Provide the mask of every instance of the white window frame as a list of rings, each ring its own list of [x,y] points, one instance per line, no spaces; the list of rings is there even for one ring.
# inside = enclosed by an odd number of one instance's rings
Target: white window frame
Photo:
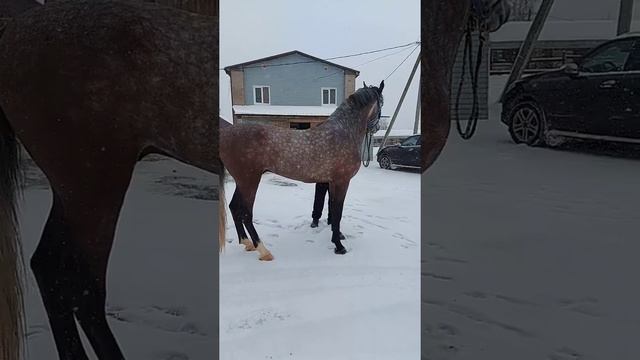
[[[337,96],[337,88],[333,87],[321,87],[321,105],[324,106],[337,106],[337,102],[338,101]],[[331,103],[326,104],[322,101],[324,100],[323,95],[325,90],[328,90],[329,92],[328,97],[329,103],[330,101],[330,91],[333,90],[335,91],[335,101],[336,103]]]
[[[258,105],[269,105],[271,104],[272,94],[270,87],[271,86],[265,85],[254,85],[253,88],[253,95],[254,104]],[[263,88],[268,88],[269,98],[269,102],[264,102],[264,93]],[[254,91],[258,88],[261,89],[261,94],[262,102],[258,102],[256,96],[256,91]]]

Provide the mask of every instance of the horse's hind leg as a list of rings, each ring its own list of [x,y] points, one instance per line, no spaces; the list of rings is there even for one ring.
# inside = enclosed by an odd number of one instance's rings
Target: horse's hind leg
[[[244,208],[242,212],[242,222],[248,231],[254,246],[256,248],[260,255],[259,259],[265,261],[269,261],[273,260],[273,256],[260,239],[258,234],[253,224],[253,207],[261,176],[259,173],[258,175],[242,179],[236,179],[236,185],[240,195],[241,204],[243,204]]]
[[[329,192],[330,196],[330,204],[332,212],[331,226],[332,228],[332,237],[331,241],[335,244],[335,254],[346,254],[347,250],[341,243],[341,238],[343,238],[340,227],[345,199],[349,184],[348,180],[347,182],[339,182],[331,183]]]
[[[238,236],[240,244],[244,245],[246,251],[255,251],[256,249],[253,243],[249,238],[246,233],[243,224],[243,218],[245,210],[245,207],[241,199],[241,195],[237,189],[236,189],[233,196],[229,206],[231,212]]]
[[[64,218],[62,205],[58,197],[54,195],[53,206],[46,224],[38,247],[31,259],[31,267],[39,287],[41,296],[46,310],[60,360],[88,359],[81,343],[73,312],[73,306],[70,285],[74,270],[70,266],[75,257],[71,255],[70,244],[67,240],[69,230]]]
[[[131,162],[130,166],[108,169],[85,176],[77,176],[63,185],[52,180],[52,187],[55,193],[54,206],[41,241],[32,258],[31,262],[48,314],[61,359],[87,359],[82,349],[73,316],[78,320],[99,359],[125,359],[107,323],[105,307],[107,264],[113,241],[118,216],[135,162]]]

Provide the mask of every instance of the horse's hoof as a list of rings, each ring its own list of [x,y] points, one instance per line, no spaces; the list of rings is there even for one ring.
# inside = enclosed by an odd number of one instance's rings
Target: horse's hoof
[[[318,226],[318,220],[316,220],[314,219],[311,224],[310,227],[313,228],[317,228]]]
[[[259,257],[259,260],[262,261],[272,261],[274,258],[272,254],[270,253],[264,255]]]
[[[347,253],[347,252],[346,248],[342,247],[344,248],[336,248],[334,251],[335,254],[343,255]]]
[[[252,241],[248,239],[243,239],[241,242],[241,244],[245,246],[245,251],[249,252],[254,251],[256,250],[255,246],[254,246]]]

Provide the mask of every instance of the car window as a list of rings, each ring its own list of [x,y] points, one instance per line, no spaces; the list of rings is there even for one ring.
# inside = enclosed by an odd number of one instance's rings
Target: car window
[[[619,40],[603,46],[597,50],[587,55],[580,63],[580,70],[585,72],[592,73],[612,72],[623,71],[635,40],[633,39],[625,39],[623,40]]]
[[[635,44],[628,58],[627,63],[625,67],[625,71],[640,71],[640,41],[636,40]]]
[[[415,137],[410,137],[405,140],[402,142],[402,146],[415,146],[417,142],[418,138],[418,137],[413,136]]]

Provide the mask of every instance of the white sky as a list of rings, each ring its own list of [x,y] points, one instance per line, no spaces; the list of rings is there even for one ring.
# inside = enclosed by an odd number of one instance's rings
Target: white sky
[[[320,58],[334,57],[395,46],[420,40],[420,4],[418,0],[389,1],[385,0],[359,0],[345,1],[337,0],[315,1],[279,0],[220,0],[220,68],[292,50],[298,50]],[[412,51],[410,46],[406,51],[361,66],[357,65],[395,51],[395,50],[333,61],[360,71],[360,75],[356,79],[356,89],[362,87],[363,80],[369,85],[377,85]],[[393,75],[385,82],[383,115],[392,116],[418,54],[418,48]],[[414,123],[417,100],[417,92],[420,68],[419,67],[393,129],[412,129]],[[220,70],[220,110],[222,116],[231,119],[230,77]]]

